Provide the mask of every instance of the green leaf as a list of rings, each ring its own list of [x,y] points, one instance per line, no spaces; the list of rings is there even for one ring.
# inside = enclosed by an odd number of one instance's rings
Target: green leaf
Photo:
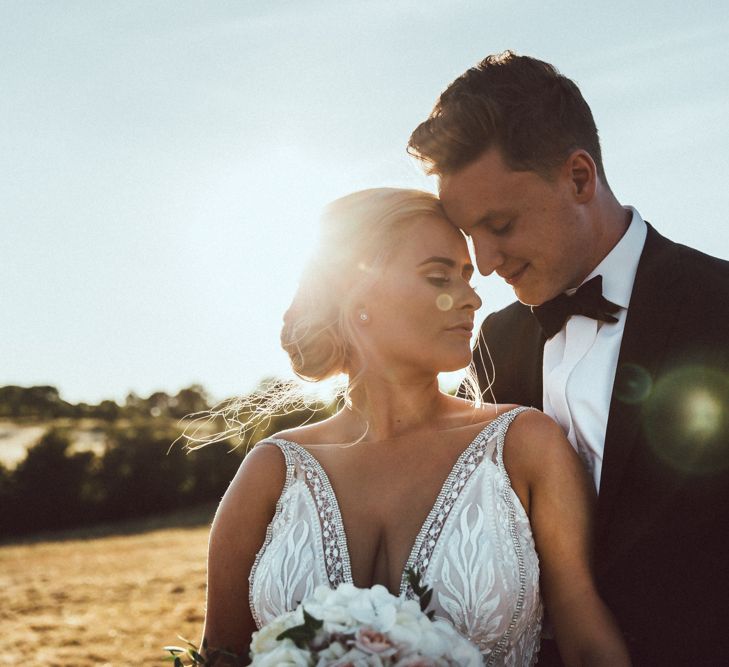
[[[280,641],[287,638],[292,640],[298,648],[306,648],[307,643],[314,639],[318,631],[323,625],[323,621],[316,618],[309,614],[303,608],[304,623],[290,628],[279,634],[276,639]]]
[[[205,660],[200,653],[193,649],[189,649],[188,653],[196,663],[204,664]]]
[[[175,657],[174,663],[174,667],[184,667],[184,665],[182,661],[179,657]]]
[[[323,625],[323,620],[320,620],[307,613],[308,612],[303,608],[303,613],[305,621],[305,625],[315,630],[320,629]]]
[[[419,599],[421,611],[425,612],[431,601],[432,597],[432,588],[429,588],[421,583],[421,578],[414,568],[408,568],[407,573],[407,579],[414,593]],[[428,617],[432,620],[431,616]]]

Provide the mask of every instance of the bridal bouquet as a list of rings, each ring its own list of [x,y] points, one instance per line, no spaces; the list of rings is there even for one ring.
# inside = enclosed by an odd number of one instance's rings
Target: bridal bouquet
[[[369,589],[360,589],[344,582],[335,591],[324,585],[320,586],[293,611],[282,614],[253,635],[251,646],[252,667],[290,666],[295,667],[442,667],[449,666],[480,667],[482,660],[477,648],[458,633],[448,621],[441,619],[432,620],[432,613],[427,614],[420,608],[427,606],[411,600],[395,597],[383,586],[376,585]]]

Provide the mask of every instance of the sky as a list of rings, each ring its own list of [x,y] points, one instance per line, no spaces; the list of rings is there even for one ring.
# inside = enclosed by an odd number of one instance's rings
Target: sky
[[[608,2],[368,0],[162,1],[97,2],[0,0],[0,385],[52,384],[70,401],[122,400],[130,390],[142,395],[202,383],[215,399],[247,392],[266,376],[292,377],[278,342],[281,320],[315,239],[318,215],[326,203],[353,190],[381,186],[438,188],[404,152],[410,132],[429,112],[439,93],[458,75],[490,53],[510,49],[551,62],[580,86],[599,127],[608,181],[621,203],[634,205],[662,234],[719,257],[729,258],[729,126],[729,14],[721,3]],[[477,280],[484,305],[478,319],[514,300],[510,289],[494,276]]]

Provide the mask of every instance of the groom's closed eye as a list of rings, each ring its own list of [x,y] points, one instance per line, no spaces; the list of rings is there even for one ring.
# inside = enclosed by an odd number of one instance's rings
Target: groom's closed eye
[[[497,236],[501,236],[504,235],[510,231],[514,223],[514,219],[511,219],[500,225],[490,225],[490,229],[493,234]]]
[[[491,233],[497,236],[507,234],[511,229],[516,219],[516,217],[513,211],[490,211],[482,217],[471,227],[463,230],[467,235],[472,236],[473,232],[479,228],[483,228],[487,230]]]

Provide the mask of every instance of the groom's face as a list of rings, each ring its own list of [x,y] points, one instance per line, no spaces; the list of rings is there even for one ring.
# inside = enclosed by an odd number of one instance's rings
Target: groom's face
[[[594,242],[583,209],[576,200],[574,183],[568,169],[558,169],[551,181],[532,171],[514,171],[505,164],[499,150],[494,148],[487,151],[475,161],[453,174],[441,177],[440,196],[448,217],[473,240],[478,268],[484,276],[495,271],[510,285],[521,302],[530,305],[539,305],[569,288],[578,286],[592,268],[589,252]]]

